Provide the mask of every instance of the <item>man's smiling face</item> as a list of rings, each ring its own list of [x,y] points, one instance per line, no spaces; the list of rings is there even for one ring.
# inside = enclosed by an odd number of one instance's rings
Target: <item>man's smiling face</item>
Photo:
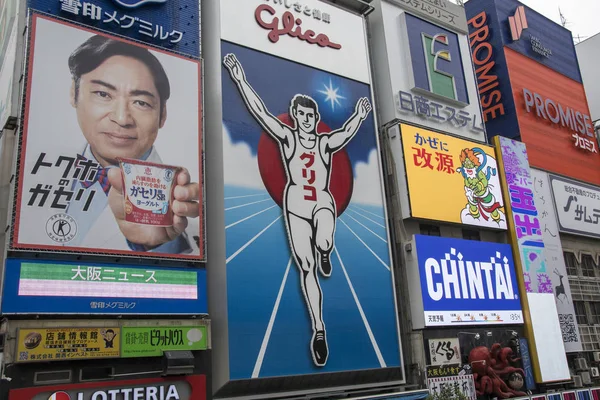
[[[317,118],[316,115],[316,111],[311,107],[305,107],[301,105],[297,105],[293,111],[297,124],[298,129],[306,133],[315,133],[316,123]]]
[[[161,102],[152,74],[145,64],[133,58],[119,55],[110,57],[95,69],[81,76],[77,94],[74,83],[71,90],[71,103],[76,109],[78,121],[83,134],[90,145],[94,157],[104,166],[117,164],[116,158],[121,157],[138,159],[151,148],[156,139],[159,129],[163,126],[166,119],[166,107],[161,111]]]

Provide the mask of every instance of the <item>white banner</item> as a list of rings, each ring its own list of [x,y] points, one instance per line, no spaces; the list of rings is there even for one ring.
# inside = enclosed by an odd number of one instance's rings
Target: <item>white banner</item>
[[[318,0],[291,1],[287,0],[221,0],[221,38],[241,45],[366,83],[370,83],[370,79],[363,18]]]
[[[554,289],[554,293],[566,352],[577,352],[582,351],[582,345],[580,341],[579,332],[574,309],[568,277],[563,255],[563,251],[560,239],[554,204],[551,193],[551,189],[547,172],[531,169],[534,186],[535,205],[538,211],[545,246],[546,264]]]
[[[580,235],[596,237],[600,237],[600,188],[587,184],[554,175],[550,175],[550,179],[557,212],[560,231]]]

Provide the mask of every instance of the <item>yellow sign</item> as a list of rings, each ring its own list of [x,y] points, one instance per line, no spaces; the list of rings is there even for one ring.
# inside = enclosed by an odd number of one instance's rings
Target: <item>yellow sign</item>
[[[506,219],[495,154],[492,147],[452,137],[412,126],[400,124],[411,211],[411,217],[501,229],[506,229]]]
[[[120,357],[120,328],[62,328],[40,329],[19,329],[16,362],[26,362],[104,358]]]

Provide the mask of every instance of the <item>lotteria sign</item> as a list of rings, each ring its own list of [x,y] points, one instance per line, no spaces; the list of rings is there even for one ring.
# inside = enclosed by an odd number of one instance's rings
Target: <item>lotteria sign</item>
[[[510,324],[523,323],[523,319],[511,249],[510,245],[419,235],[415,235],[415,240],[424,317],[426,326]]]
[[[206,383],[204,375],[194,375],[179,379],[164,379],[160,378],[126,381],[116,381],[107,383],[81,384],[17,389],[10,391],[8,400],[206,400]]]

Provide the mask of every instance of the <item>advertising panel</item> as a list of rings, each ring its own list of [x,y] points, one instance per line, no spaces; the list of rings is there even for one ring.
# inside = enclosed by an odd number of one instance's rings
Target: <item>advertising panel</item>
[[[516,106],[516,112],[522,141],[527,144],[528,152],[532,166],[594,184],[600,185],[600,156],[583,85],[552,70],[510,49],[506,49],[507,66],[510,72],[512,88]],[[556,160],[565,160],[557,163]]]
[[[195,350],[206,350],[208,345],[207,336],[207,326],[178,326],[176,327],[122,327],[121,350],[121,357],[146,357],[161,356],[164,351],[186,350],[190,351]]]
[[[555,201],[555,209],[558,216],[558,222],[560,231],[577,235],[596,237],[600,237],[600,187],[590,185],[554,175],[549,175],[552,188],[552,194]]]
[[[410,204],[411,217],[501,229],[506,229],[506,219],[494,150],[493,148],[423,129],[401,124],[402,141]],[[444,206],[440,207],[441,198]]]
[[[516,265],[520,293],[526,295],[521,299],[526,317],[525,327],[530,345],[531,355],[535,378],[537,383],[566,380],[570,377],[557,310],[552,282],[549,274],[541,224],[538,211],[534,200],[533,180],[531,175],[526,144],[498,136],[494,140],[501,177],[504,182],[503,192],[508,219],[509,233]],[[557,350],[551,352],[543,350],[549,348]]]
[[[461,352],[458,338],[443,338],[439,339],[428,339],[429,347],[429,354],[432,365],[459,364],[461,363]]]
[[[435,396],[450,400],[457,398],[465,398],[471,400],[476,400],[477,398],[474,376],[471,371],[459,366],[428,366],[426,370],[427,378],[427,386],[430,392]]]
[[[378,146],[373,113],[363,19],[359,16],[316,0],[302,2],[305,8],[292,7],[286,2],[221,0],[222,27],[223,125],[229,361],[230,380],[395,367],[402,373],[395,299]],[[294,34],[273,30],[279,18],[297,23]]]
[[[5,125],[9,118],[13,114],[12,103],[12,94],[14,75],[14,70],[16,58],[18,30],[18,25],[14,23],[7,39],[7,44],[5,51],[0,59],[2,60],[0,67],[0,131],[4,129]]]
[[[192,0],[81,0],[28,0],[28,6],[33,9],[114,34],[131,38],[148,44],[191,56],[198,57],[200,53],[200,2]]]
[[[551,176],[549,180],[547,172],[531,169],[533,183],[535,203],[540,217],[540,229],[543,225],[542,231],[547,267],[552,283],[565,348],[566,352],[576,352],[583,351],[571,293],[570,286],[559,233],[557,215],[552,195]],[[600,192],[597,200],[600,201]]]
[[[115,358],[120,357],[120,328],[115,327],[89,328],[51,328],[29,329],[19,329],[17,335],[17,356],[14,362],[61,361],[84,359]]]
[[[432,17],[425,19],[410,14],[412,7],[404,4],[381,1],[372,18],[377,37],[374,47],[377,75],[383,79],[379,82],[378,91],[381,95],[381,103],[383,123],[397,118],[409,122],[481,142],[486,141],[481,110],[478,100],[476,84],[470,57],[467,35],[448,28],[446,23],[443,27]],[[457,6],[456,12],[464,19],[464,10]]]
[[[2,304],[2,314],[117,314],[121,315],[134,314],[207,314],[206,283],[206,269],[159,268],[152,266],[136,266],[117,264],[54,262],[48,261],[7,259],[6,264]]]
[[[513,324],[523,323],[523,317],[510,245],[431,236],[415,235],[410,260],[417,259],[419,269],[411,268],[419,275],[409,272],[411,304],[413,308],[413,327],[419,329],[425,326],[451,326],[474,325]],[[423,315],[424,320],[418,316]]]
[[[206,400],[206,377],[202,375],[190,375],[184,377],[143,379],[73,384],[16,389],[10,390],[8,400],[98,400],[102,399],[119,400],[131,399],[162,400]]]
[[[34,13],[32,22],[25,117],[22,133],[16,216],[12,240],[12,248],[54,251],[108,253],[129,256],[183,258],[201,261],[204,257],[201,91],[201,72],[199,62],[141,46],[46,17]]]

